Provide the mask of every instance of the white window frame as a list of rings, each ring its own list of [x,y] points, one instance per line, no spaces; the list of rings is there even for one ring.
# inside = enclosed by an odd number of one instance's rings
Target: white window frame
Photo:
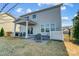
[[[37,14],[33,14],[32,17],[32,19],[36,19],[36,15]],[[35,18],[33,17],[34,15],[35,17]]]
[[[51,32],[50,31],[50,27],[49,26],[51,25],[47,24],[45,26],[45,32],[47,32],[46,30],[48,27],[48,32]]]
[[[51,31],[55,31],[56,26],[54,25],[56,24],[51,24]],[[53,26],[52,27],[52,25],[53,25]]]
[[[44,31],[45,33],[45,29],[44,25],[41,25],[40,29],[41,28],[40,30],[44,29],[43,33]],[[42,28],[42,26],[43,26],[43,27]],[[41,30],[41,32],[42,32],[42,31]]]

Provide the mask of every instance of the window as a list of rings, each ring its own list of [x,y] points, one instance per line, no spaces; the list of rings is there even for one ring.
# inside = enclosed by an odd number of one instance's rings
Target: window
[[[44,25],[41,25],[41,32],[44,32]]]
[[[28,34],[33,34],[33,27],[29,27],[28,30]]]
[[[31,34],[33,34],[33,27],[31,27]]]
[[[59,31],[59,28],[56,28],[56,31]]]
[[[55,24],[51,24],[51,31],[55,31]]]
[[[46,32],[49,32],[49,24],[46,24]]]
[[[26,19],[29,20],[29,16],[25,16]]]
[[[32,16],[33,19],[37,17],[36,16],[35,14],[33,15]]]
[[[29,20],[29,16],[25,17],[28,19],[26,20]]]

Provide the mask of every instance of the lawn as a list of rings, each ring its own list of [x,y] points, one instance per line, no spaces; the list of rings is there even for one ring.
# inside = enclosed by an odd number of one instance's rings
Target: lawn
[[[35,42],[34,40],[28,39],[22,39],[16,38],[4,37],[0,37],[0,56],[64,56],[68,55],[68,54],[65,47],[64,42],[60,41],[44,41],[40,43],[41,42]]]

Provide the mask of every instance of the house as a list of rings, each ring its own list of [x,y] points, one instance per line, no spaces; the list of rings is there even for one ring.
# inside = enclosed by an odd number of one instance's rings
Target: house
[[[11,36],[11,34],[13,31],[14,24],[13,21],[15,21],[15,17],[14,17],[10,14],[6,13],[2,13],[1,15],[0,13],[0,29],[3,28],[5,33],[4,32],[5,36]],[[16,31],[20,31],[19,30],[18,27],[19,29],[19,24],[18,23]]]
[[[64,26],[63,28],[62,26],[63,32],[63,34],[69,34],[69,29],[71,31],[72,30],[72,26]]]
[[[21,16],[15,21],[13,22],[15,23],[14,30],[14,34],[13,32],[14,38],[16,36],[21,37],[21,36],[25,38],[31,37],[35,35],[40,33],[42,35],[49,36],[51,40],[52,39],[59,40],[63,40],[63,35],[61,23],[61,11],[60,6],[61,8],[62,4],[60,4],[58,5],[44,9],[36,11],[29,13],[26,14]],[[16,25],[19,24],[20,26],[20,31],[19,34],[20,32],[19,36],[17,33],[16,35]]]

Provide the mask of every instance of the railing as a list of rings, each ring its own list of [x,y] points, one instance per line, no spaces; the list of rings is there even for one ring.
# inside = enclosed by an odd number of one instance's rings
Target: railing
[[[53,39],[64,40],[63,31],[51,31],[50,34],[50,39]]]
[[[24,32],[25,33],[20,32],[16,32],[15,35],[16,36],[25,37],[26,33]]]
[[[21,17],[18,19],[23,19],[29,21],[29,18],[27,17]]]

